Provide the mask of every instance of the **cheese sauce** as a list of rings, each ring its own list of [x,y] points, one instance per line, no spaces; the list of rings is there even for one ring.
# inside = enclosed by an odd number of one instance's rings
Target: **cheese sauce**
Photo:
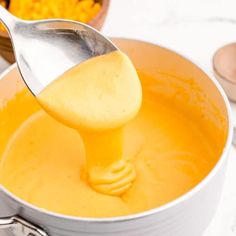
[[[198,121],[198,117],[189,115],[189,111],[185,110],[185,103],[178,105],[152,89],[157,84],[156,79],[140,74],[143,91],[143,102],[139,112],[135,118],[123,126],[122,137],[122,153],[134,167],[136,174],[131,186],[120,196],[103,194],[92,188],[88,180],[84,141],[79,132],[62,124],[43,111],[28,90],[21,92],[5,106],[0,113],[2,118],[10,119],[16,110],[27,118],[15,131],[9,140],[7,146],[4,150],[0,167],[0,182],[10,191],[19,197],[34,205],[51,211],[68,215],[88,217],[109,217],[133,214],[157,207],[177,198],[191,189],[207,175],[218,159],[222,144],[215,143]],[[15,129],[17,120],[24,119],[17,115],[12,122],[12,126],[1,124],[5,128],[1,128],[4,134],[4,129]],[[92,143],[86,146],[86,152],[95,152],[100,143]]]
[[[5,104],[0,111],[1,121],[1,141],[0,183],[17,196],[34,205],[51,211],[68,215],[86,217],[110,217],[128,215],[155,208],[175,199],[193,188],[206,176],[216,163],[222,150],[225,129],[217,129],[212,119],[205,117],[204,122],[199,122],[202,113],[197,114],[195,106],[180,102],[165,95],[164,86],[158,85],[158,80],[140,73],[139,78],[128,57],[118,50],[109,54],[91,59],[71,69],[47,87],[37,98],[41,106],[26,88]],[[173,88],[173,84],[166,88],[168,93]],[[186,95],[183,90],[178,90],[178,94]],[[201,101],[201,96],[194,96]],[[220,122],[219,127],[225,124]],[[169,80],[168,75],[165,81]]]

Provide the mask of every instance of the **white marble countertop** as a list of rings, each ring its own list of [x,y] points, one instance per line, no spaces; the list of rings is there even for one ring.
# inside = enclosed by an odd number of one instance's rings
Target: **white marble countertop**
[[[236,4],[236,0],[141,0],[111,0],[111,5],[107,20],[102,32],[109,36],[113,36],[140,39],[165,46],[191,58],[212,74],[211,60],[212,56],[216,49],[225,44],[231,42],[236,41],[236,13],[235,15]],[[228,167],[221,201],[217,213],[204,236],[236,236],[236,149],[232,148],[229,158]],[[4,60],[0,58],[0,72],[9,65]],[[232,104],[234,120],[236,122],[236,104]],[[4,235],[0,231],[0,236]]]

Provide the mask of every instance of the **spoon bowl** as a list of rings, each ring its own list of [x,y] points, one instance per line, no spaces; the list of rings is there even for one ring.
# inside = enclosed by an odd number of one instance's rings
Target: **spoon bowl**
[[[70,68],[92,57],[102,55],[118,49],[112,42],[90,26],[76,21],[58,19],[34,21],[28,21],[17,18],[11,14],[4,8],[0,6],[0,19],[6,27],[10,35],[14,50],[16,61],[23,79],[32,93],[36,96],[49,84]]]

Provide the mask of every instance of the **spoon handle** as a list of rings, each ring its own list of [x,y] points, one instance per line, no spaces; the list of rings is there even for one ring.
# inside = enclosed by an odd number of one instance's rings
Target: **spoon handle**
[[[9,32],[14,29],[15,25],[17,21],[17,18],[7,11],[4,7],[0,5],[0,20],[6,27]]]

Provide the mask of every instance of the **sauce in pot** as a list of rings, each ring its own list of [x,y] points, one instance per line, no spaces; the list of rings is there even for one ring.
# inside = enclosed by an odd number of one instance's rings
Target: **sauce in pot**
[[[110,97],[98,105],[96,99],[87,100],[87,96],[91,95],[91,82],[83,80],[87,75],[91,75],[86,68],[75,68],[68,72],[56,81],[56,87],[52,83],[39,97],[40,104],[46,109],[47,113],[40,107],[34,97],[26,90],[19,92],[14,99],[8,102],[1,112],[1,116],[7,116],[10,110],[19,107],[22,113],[28,114],[26,119],[15,129],[3,152],[0,168],[0,182],[14,194],[32,204],[48,210],[68,215],[90,217],[109,217],[133,214],[157,207],[171,201],[190,190],[205,177],[217,161],[221,144],[214,142],[210,134],[206,132],[199,122],[197,116],[190,115],[184,103],[178,105],[154,89],[158,80],[143,74],[139,73],[142,86],[142,91],[135,71],[124,54],[108,55],[110,66],[108,77],[103,77],[104,81],[98,76],[94,76],[94,95],[99,94],[98,87]],[[82,94],[78,94],[82,104],[88,102],[82,111],[79,107],[74,94],[69,92],[65,78],[72,80],[73,88],[77,86],[73,81],[79,73],[83,75],[79,81]],[[116,60],[124,62],[120,68],[125,68],[121,80],[114,75],[114,68],[117,68]],[[107,78],[112,77],[117,82],[115,87],[110,88],[106,86]],[[94,75],[105,72],[99,65],[94,71]],[[105,115],[101,113],[103,107],[110,105],[109,112]],[[59,103],[48,103],[48,97],[57,102],[61,99]],[[120,116],[120,109],[126,107],[124,114]],[[66,94],[65,100],[61,98],[60,93]],[[96,64],[98,57],[95,61],[85,62]],[[106,58],[99,57],[104,62]],[[118,91],[115,97],[114,89]],[[67,106],[69,100],[71,107]],[[53,115],[56,119],[52,118],[49,114]],[[69,72],[69,77],[64,77]],[[92,118],[88,121],[85,117]],[[57,120],[63,121],[65,125]]]

